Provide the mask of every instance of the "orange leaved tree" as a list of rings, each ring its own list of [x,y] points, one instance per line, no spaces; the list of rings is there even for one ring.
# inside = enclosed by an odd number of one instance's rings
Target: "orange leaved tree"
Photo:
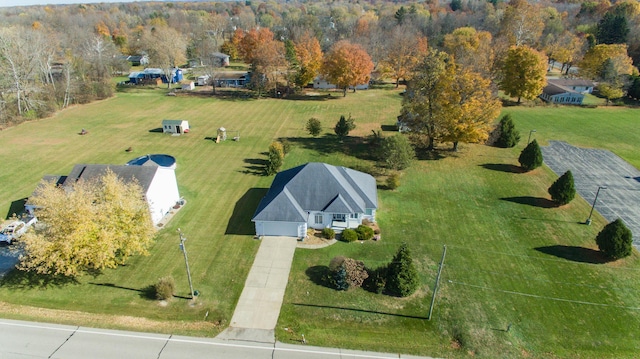
[[[321,69],[322,76],[329,82],[336,85],[339,88],[343,90],[343,96],[346,96],[346,91],[349,86],[353,87],[354,92],[357,85],[368,83],[374,65],[368,53],[360,45],[351,43],[348,41],[344,40],[336,43],[325,56]]]

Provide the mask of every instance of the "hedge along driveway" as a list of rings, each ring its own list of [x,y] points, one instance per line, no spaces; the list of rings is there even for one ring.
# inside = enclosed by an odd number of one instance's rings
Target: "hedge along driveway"
[[[541,147],[545,163],[559,176],[568,170],[572,170],[576,191],[587,201],[593,204],[599,185],[608,187],[600,191],[595,209],[610,222],[620,217],[633,233],[635,247],[640,249],[640,172],[622,159],[608,150],[579,148],[562,141],[549,141],[549,146]],[[588,216],[585,212],[585,221]]]

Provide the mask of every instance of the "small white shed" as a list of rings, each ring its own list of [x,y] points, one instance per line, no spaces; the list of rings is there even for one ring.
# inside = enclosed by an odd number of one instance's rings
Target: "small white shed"
[[[169,133],[176,134],[189,133],[189,124],[187,120],[170,120],[166,119],[162,121],[162,127],[163,133]]]
[[[195,89],[195,85],[193,81],[189,81],[181,84],[181,89],[184,90],[193,90]]]

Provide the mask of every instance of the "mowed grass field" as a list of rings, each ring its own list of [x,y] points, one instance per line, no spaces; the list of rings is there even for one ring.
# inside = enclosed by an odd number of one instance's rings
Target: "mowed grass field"
[[[633,125],[635,109],[509,108],[524,139],[516,149],[500,149],[479,145],[463,145],[459,153],[442,152],[442,159],[419,161],[403,175],[397,191],[380,190],[378,220],[382,230],[381,242],[337,244],[318,250],[297,249],[277,332],[278,340],[296,342],[304,333],[308,344],[446,357],[633,358],[640,347],[640,262],[637,254],[615,263],[601,263],[593,238],[606,222],[596,213],[592,227],[581,225],[591,206],[579,197],[565,208],[548,207],[546,190],[556,177],[546,166],[528,174],[516,173],[517,158],[531,127],[539,140],[559,139],[575,145],[610,148],[638,167]],[[226,327],[259,244],[253,237],[252,214],[273,178],[257,175],[269,143],[275,138],[288,137],[294,146],[285,161],[285,168],[315,160],[339,165],[371,167],[366,148],[354,138],[341,145],[328,136],[312,139],[303,127],[309,117],[318,117],[329,133],[340,115],[353,115],[358,126],[353,136],[363,136],[394,123],[402,101],[396,90],[369,90],[329,100],[227,100],[163,96],[161,89],[120,93],[113,99],[63,111],[51,119],[25,124],[0,132],[0,184],[0,213],[8,213],[12,202],[28,196],[44,174],[67,174],[75,163],[122,163],[146,153],[167,153],[176,157],[179,188],[188,203],[159,234],[149,256],[134,258],[128,265],[96,276],[84,276],[75,283],[42,285],[21,276],[11,276],[0,285],[0,315],[5,317],[50,320],[85,325],[213,336]],[[415,295],[401,299],[355,290],[340,293],[322,285],[318,277],[336,254],[363,260],[371,268],[387,263],[402,242],[408,242],[423,283]],[[194,307],[185,299],[177,298],[163,307],[140,292],[166,274],[175,277],[180,297],[188,294],[187,279],[175,229],[180,227],[185,234],[195,288],[203,293]],[[164,118],[189,119],[192,133],[177,137],[152,132]],[[443,245],[447,245],[447,255],[432,320],[426,320]],[[208,139],[223,125],[231,138],[240,130],[241,141],[216,144]],[[90,132],[85,137],[77,134],[82,127]],[[623,118],[616,126],[610,124],[612,118]]]

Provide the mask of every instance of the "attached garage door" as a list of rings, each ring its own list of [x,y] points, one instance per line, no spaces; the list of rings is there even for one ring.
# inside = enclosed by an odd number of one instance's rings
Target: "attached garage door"
[[[256,232],[258,235],[273,236],[285,236],[298,237],[298,223],[292,222],[256,222]]]

